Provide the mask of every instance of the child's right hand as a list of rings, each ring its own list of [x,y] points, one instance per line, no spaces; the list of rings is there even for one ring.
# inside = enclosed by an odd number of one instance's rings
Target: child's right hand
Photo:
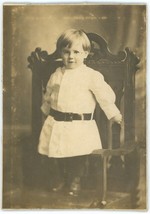
[[[123,115],[119,114],[117,115],[112,118],[111,117],[111,122],[114,123],[115,122],[119,124],[121,124],[122,120],[122,116]]]

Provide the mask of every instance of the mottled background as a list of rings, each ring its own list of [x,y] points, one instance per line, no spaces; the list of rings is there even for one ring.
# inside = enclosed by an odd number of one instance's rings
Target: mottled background
[[[3,81],[4,97],[4,109],[3,113],[4,117],[4,145],[7,152],[10,145],[15,145],[20,137],[25,136],[29,136],[31,133],[31,105],[32,101],[31,92],[32,75],[31,70],[26,66],[28,65],[27,58],[36,47],[40,47],[50,53],[54,51],[57,38],[66,28],[79,28],[83,29],[87,32],[93,32],[99,34],[107,41],[110,51],[114,54],[125,49],[128,46],[140,59],[139,69],[136,75],[136,110],[135,114],[136,122],[136,139],[144,148],[146,144],[146,123],[145,121],[146,117],[145,113],[146,107],[145,103],[146,93],[145,87],[146,83],[146,11],[146,7],[142,5],[84,5],[10,5],[4,6],[4,23],[3,30],[4,36],[3,51],[3,60],[4,77]],[[9,158],[8,162],[11,163],[11,151],[9,149]],[[15,173],[22,173],[16,169],[15,169]],[[6,169],[12,166],[10,165],[11,166],[6,165]],[[18,176],[18,180],[22,179]]]

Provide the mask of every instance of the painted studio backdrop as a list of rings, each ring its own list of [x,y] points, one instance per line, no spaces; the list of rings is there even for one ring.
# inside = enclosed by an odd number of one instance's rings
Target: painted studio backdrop
[[[9,5],[4,5],[4,17],[3,36],[4,34],[3,51],[4,60],[3,67],[4,72],[3,85],[4,103],[3,118],[3,129],[4,133],[3,140],[3,152],[4,156],[3,169],[3,206],[10,208],[16,203],[21,207],[21,190],[24,186],[25,175],[23,169],[24,161],[24,157],[23,153],[29,151],[25,151],[21,144],[22,140],[29,141],[32,131],[31,127],[32,109],[32,73],[28,66],[27,57],[39,46],[42,50],[46,50],[49,54],[55,51],[56,40],[63,31],[69,28],[73,28],[82,29],[86,32],[92,32],[98,34],[106,40],[111,53],[116,54],[128,47],[140,58],[139,70],[136,75],[136,100],[135,123],[136,141],[140,142],[141,148],[145,149],[146,145],[145,106],[145,100],[146,94],[145,90],[146,56],[146,7],[143,5]],[[142,185],[143,197],[143,201],[145,196],[145,180]],[[145,170],[142,175],[144,177]],[[142,206],[145,206],[144,201]]]

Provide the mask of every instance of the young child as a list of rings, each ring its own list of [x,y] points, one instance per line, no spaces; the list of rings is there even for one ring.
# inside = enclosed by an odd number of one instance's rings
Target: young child
[[[53,187],[53,191],[61,190],[65,183],[65,170],[68,171],[70,180],[69,193],[71,195],[77,195],[80,189],[80,179],[84,172],[84,168],[85,158],[94,150],[102,148],[100,137],[96,123],[93,119],[93,115],[95,107],[97,101],[109,120],[112,119],[113,122],[121,123],[122,117],[118,109],[115,104],[115,95],[110,86],[105,82],[101,73],[90,68],[85,65],[84,62],[90,51],[91,47],[89,39],[82,30],[70,29],[62,34],[59,38],[56,45],[57,49],[59,52],[63,62],[63,66],[56,69],[56,70],[51,76],[48,82],[43,104],[41,108],[43,112],[47,117],[42,128],[38,149],[39,153],[52,158],[57,158],[60,169],[58,177],[62,179],[54,189]]]

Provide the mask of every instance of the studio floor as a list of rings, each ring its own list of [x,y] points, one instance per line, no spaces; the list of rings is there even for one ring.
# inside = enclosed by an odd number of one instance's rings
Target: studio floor
[[[129,194],[120,191],[114,192],[108,191],[107,196],[107,202],[106,206],[101,206],[100,204],[96,207],[91,207],[92,202],[97,200],[97,195],[95,189],[83,189],[78,197],[68,196],[67,188],[64,191],[57,193],[52,192],[50,188],[42,188],[39,183],[35,185],[34,184],[35,177],[31,174],[23,174],[22,168],[26,167],[29,171],[32,170],[32,166],[24,166],[24,160],[22,157],[22,151],[19,146],[14,146],[12,150],[7,144],[4,148],[4,154],[3,177],[3,209],[18,209],[16,210],[25,209],[120,209],[131,209],[132,206]],[[146,156],[146,152],[145,148],[140,148],[140,179],[138,189],[139,190],[137,194],[138,198],[138,205],[136,209],[141,210],[145,210],[146,208]],[[47,177],[42,171],[38,174],[43,174],[44,179],[42,184],[47,183]],[[32,180],[32,185],[28,185],[28,183],[24,181],[26,176],[27,180]]]

